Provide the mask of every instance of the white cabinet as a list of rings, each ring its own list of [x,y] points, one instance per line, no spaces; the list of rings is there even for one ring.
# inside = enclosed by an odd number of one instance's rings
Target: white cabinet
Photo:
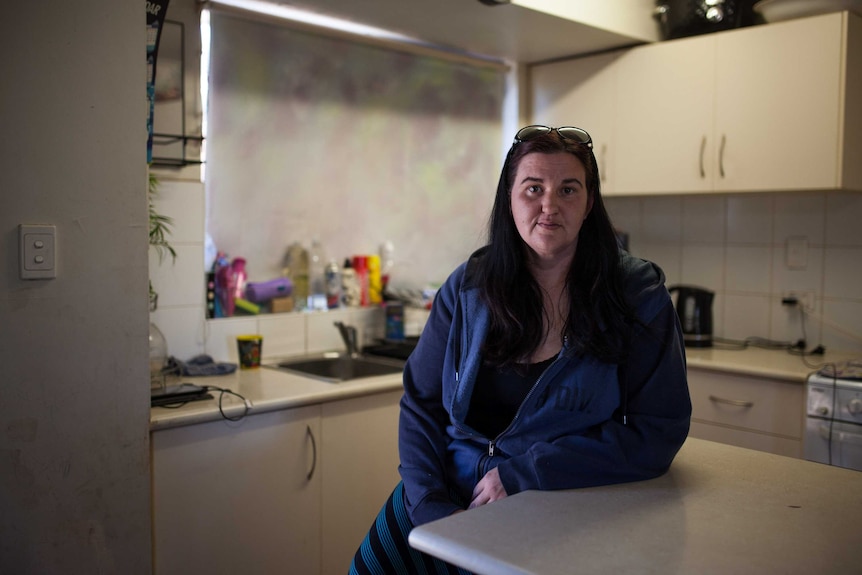
[[[322,510],[322,574],[327,575],[343,575],[347,571],[353,556],[386,500],[399,481],[398,464],[398,425],[401,390],[323,404],[323,426],[321,440],[321,473],[323,489]]]
[[[709,164],[713,145],[714,81],[714,38],[696,38],[656,44],[642,49],[633,49],[619,59],[616,103],[617,117],[616,191],[620,193],[664,193],[709,191],[712,187],[712,168]]]
[[[689,367],[688,380],[693,409],[690,436],[798,458],[802,456],[802,442],[804,419],[804,399],[805,387],[803,383],[714,372]]]
[[[399,480],[397,443],[400,390],[315,405],[248,416],[239,422],[218,421],[152,432],[152,462],[155,574],[162,575],[197,573],[292,573],[333,575],[346,573],[353,555],[383,504]]]
[[[842,137],[846,127],[844,110],[844,71],[851,75],[860,73],[852,66],[862,65],[862,54],[856,54],[854,60],[846,61],[843,51],[847,41],[846,27],[852,17],[838,13],[816,18],[792,21],[715,36],[716,55],[715,130],[713,137],[719,143],[713,159],[713,177],[716,190],[731,191],[807,190],[836,188],[842,185],[841,161]],[[845,103],[854,108],[858,108],[858,101]]]
[[[614,192],[614,169],[616,112],[615,103],[617,68],[613,65],[620,55],[620,51],[600,55],[534,66],[530,70],[530,100],[532,109],[530,123],[556,127],[565,126],[575,126],[587,130],[593,139],[593,145],[600,173],[602,193],[607,194]]]
[[[159,575],[182,575],[190,573],[318,573],[320,569],[320,513],[321,483],[319,447],[314,444],[320,436],[320,406],[312,406],[249,416],[238,422],[218,421],[152,432],[152,464],[155,573]]]
[[[862,190],[862,162],[857,162],[862,146],[862,32],[862,18],[849,12],[831,14],[681,39],[634,48],[605,63],[598,73],[588,70],[598,57],[585,58],[585,69],[571,61],[547,66],[570,66],[572,78],[549,74],[538,65],[531,90],[535,100],[531,115],[537,120],[549,110],[559,118],[576,112],[578,106],[599,118],[614,117],[612,162],[607,166],[608,192],[623,195],[677,193],[743,192],[833,189]],[[593,79],[615,77],[615,99],[609,105],[607,84]],[[543,93],[568,94],[571,90],[577,98],[557,98],[551,106]],[[604,101],[602,108],[588,103]]]

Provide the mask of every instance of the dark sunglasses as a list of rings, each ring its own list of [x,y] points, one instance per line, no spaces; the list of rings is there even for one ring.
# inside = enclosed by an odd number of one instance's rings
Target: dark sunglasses
[[[513,146],[523,142],[532,140],[550,133],[555,130],[562,138],[574,141],[592,148],[592,141],[590,136],[585,130],[575,127],[568,126],[556,128],[539,125],[531,125],[521,129],[516,133]]]

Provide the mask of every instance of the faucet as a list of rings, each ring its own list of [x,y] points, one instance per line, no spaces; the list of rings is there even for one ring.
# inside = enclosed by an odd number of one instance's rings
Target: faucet
[[[359,355],[359,351],[357,341],[357,329],[353,326],[345,325],[343,322],[337,321],[333,323],[339,330],[340,334],[350,356],[355,358]]]

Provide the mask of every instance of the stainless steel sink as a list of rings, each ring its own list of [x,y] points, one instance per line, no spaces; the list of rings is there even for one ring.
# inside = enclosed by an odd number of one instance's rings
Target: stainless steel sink
[[[286,360],[267,366],[273,368],[311,377],[334,383],[338,382],[398,373],[403,372],[403,362],[381,358],[360,356],[340,355],[333,356],[306,357]]]

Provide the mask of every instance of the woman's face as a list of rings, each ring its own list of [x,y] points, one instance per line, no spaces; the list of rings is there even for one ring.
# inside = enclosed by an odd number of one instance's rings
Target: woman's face
[[[582,162],[572,154],[564,152],[551,153],[530,153],[523,157],[517,169],[510,197],[511,212],[517,229],[522,239],[538,258],[544,260],[570,260],[574,255],[581,226],[592,206],[592,199],[588,193],[586,185],[586,171]]]

